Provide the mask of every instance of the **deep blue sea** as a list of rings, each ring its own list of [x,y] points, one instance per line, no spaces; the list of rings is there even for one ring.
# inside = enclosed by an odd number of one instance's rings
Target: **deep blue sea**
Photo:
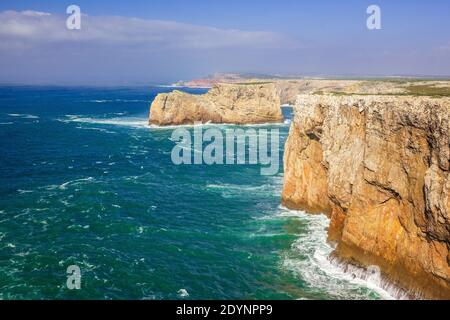
[[[158,92],[171,92],[171,88],[149,87],[83,88],[10,86],[0,88],[0,299],[375,299],[389,297],[385,292],[366,281],[355,279],[327,260],[332,248],[326,242],[327,217],[288,210],[279,205],[283,175],[262,176],[258,165],[173,165],[170,155],[175,142],[170,139],[174,128],[148,127],[147,122],[150,103]],[[76,264],[81,269],[81,290],[68,290],[66,268]],[[279,128],[281,134],[280,159],[288,132],[292,109],[284,108],[286,123],[257,128]],[[202,93],[206,90],[190,90],[194,93]],[[234,126],[220,126],[221,130]]]

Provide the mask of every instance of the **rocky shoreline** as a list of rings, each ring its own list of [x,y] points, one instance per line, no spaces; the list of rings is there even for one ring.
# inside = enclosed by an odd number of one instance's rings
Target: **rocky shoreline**
[[[284,179],[282,202],[287,208],[303,210],[310,213],[325,213],[331,220],[328,235],[329,240],[338,243],[334,254],[340,261],[364,268],[374,265],[380,266],[384,277],[415,298],[450,299],[450,178],[449,174],[450,98],[438,97],[394,95],[315,94],[307,84],[307,93],[298,95],[294,108],[295,115],[285,147],[284,160]],[[177,91],[158,95],[151,106],[149,123],[159,125],[192,124],[198,122],[248,124],[282,122],[280,96],[286,95],[286,90],[274,83],[250,83],[246,84],[217,84],[206,94],[194,95]]]
[[[449,126],[450,98],[437,99],[421,97],[300,95],[295,106],[295,116],[285,148],[284,168],[285,172],[282,200],[287,207],[304,210],[313,213],[325,213],[330,217],[329,240],[337,242],[336,255],[344,261],[365,267],[375,265],[380,267],[384,275],[416,297],[443,299],[450,299],[450,229]]]

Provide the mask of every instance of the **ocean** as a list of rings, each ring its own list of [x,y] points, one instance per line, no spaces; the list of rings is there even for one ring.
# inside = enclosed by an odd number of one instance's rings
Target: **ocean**
[[[171,160],[171,151],[174,146],[171,135],[174,128],[148,127],[147,122],[149,106],[156,94],[173,90],[161,87],[120,87],[114,88],[23,86],[2,86],[0,94],[0,299],[390,299],[390,295],[370,280],[364,280],[344,271],[327,258],[334,248],[326,242],[328,217],[285,209],[280,204],[283,175],[262,176],[258,165],[175,165]],[[257,126],[269,129],[278,128],[280,132],[280,160],[292,117],[291,108],[282,108],[287,120],[282,124]],[[80,289],[69,290],[67,267],[77,265],[81,270]],[[192,93],[204,93],[204,89],[182,89]],[[237,126],[220,125],[220,131]]]

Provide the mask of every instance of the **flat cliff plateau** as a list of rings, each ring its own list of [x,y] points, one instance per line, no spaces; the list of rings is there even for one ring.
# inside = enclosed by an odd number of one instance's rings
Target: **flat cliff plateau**
[[[285,147],[284,164],[284,181],[282,201],[287,207],[315,213],[325,213],[330,217],[329,240],[337,243],[335,254],[342,260],[362,266],[378,265],[386,277],[417,298],[450,299],[450,179],[449,174],[450,98],[414,97],[410,96],[328,95],[298,95],[294,109],[295,115]]]
[[[216,123],[249,124],[282,122],[283,120],[279,95],[274,84],[270,83],[261,83],[259,84],[217,84],[205,94],[201,95],[196,95],[182,92],[176,90],[170,93],[158,94],[150,108],[150,114],[149,123],[162,126],[169,125],[192,124],[196,122],[207,123],[207,122]]]
[[[450,96],[450,81],[443,79],[438,79],[402,78],[396,77],[380,79],[347,79],[303,78],[301,79],[276,77],[250,78],[245,75],[233,74],[219,74],[213,78],[184,83],[183,84],[189,87],[194,87],[203,86],[202,83],[208,83],[212,86],[217,83],[243,84],[262,83],[273,83],[276,87],[280,98],[281,104],[295,104],[296,97],[300,94],[312,94],[369,95],[402,95],[425,96]]]

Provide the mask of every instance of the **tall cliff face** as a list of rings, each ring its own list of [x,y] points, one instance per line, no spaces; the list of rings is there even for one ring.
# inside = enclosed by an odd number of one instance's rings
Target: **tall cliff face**
[[[195,122],[230,123],[238,124],[257,123],[281,122],[283,119],[280,106],[280,99],[274,84],[268,83],[266,84],[220,84],[215,86],[207,93],[203,95],[194,95],[178,91],[174,91],[167,94],[160,94],[156,97],[151,106],[149,124],[166,125],[191,124]]]
[[[337,96],[299,95],[295,108],[295,116],[285,148],[285,178],[283,192],[283,202],[286,206],[313,212],[322,212],[330,216],[329,239],[338,243],[336,253],[344,260],[365,266],[378,265],[389,278],[419,297],[450,299],[450,179],[449,174],[450,98],[435,99],[431,98],[376,96]]]

